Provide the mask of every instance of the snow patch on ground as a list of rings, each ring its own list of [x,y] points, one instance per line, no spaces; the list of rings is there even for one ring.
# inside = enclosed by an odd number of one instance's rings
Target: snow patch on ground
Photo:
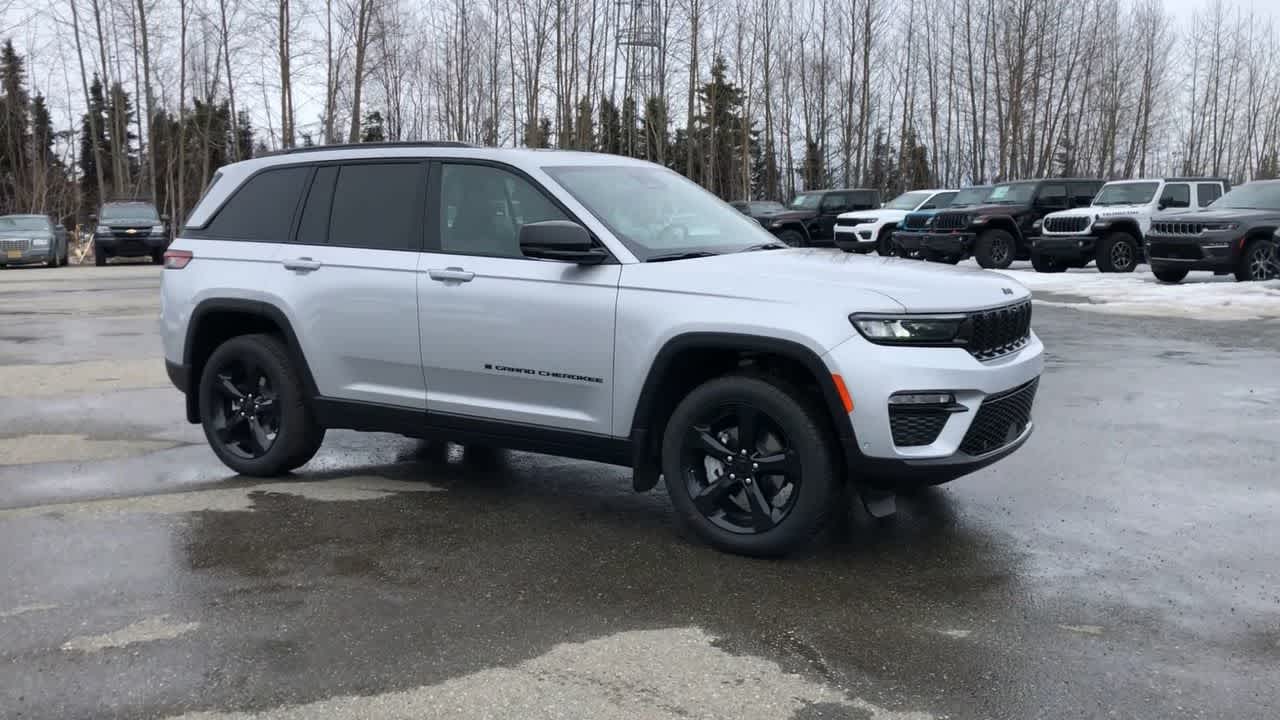
[[[1118,314],[1210,320],[1243,320],[1280,318],[1280,280],[1261,282],[1236,282],[1233,276],[1218,276],[1205,272],[1193,272],[1179,284],[1165,284],[1158,282],[1145,264],[1132,273],[1102,274],[1092,267],[1053,274],[1036,273],[1027,263],[1016,263],[1014,267],[1000,271],[1033,291],[1038,302],[1090,311]]]
[[[62,646],[62,650],[91,653],[106,649],[124,647],[132,644],[174,639],[198,628],[200,624],[195,622],[177,623],[170,622],[164,615],[145,619],[110,633],[91,636],[81,636],[70,639]]]

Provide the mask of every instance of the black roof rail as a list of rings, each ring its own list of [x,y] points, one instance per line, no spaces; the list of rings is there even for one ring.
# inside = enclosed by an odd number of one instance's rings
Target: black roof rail
[[[396,141],[387,142],[346,143],[297,147],[270,152],[257,157],[268,157],[312,152],[338,150],[389,148],[425,148],[438,147],[473,148],[478,146],[468,143],[456,141]]]
[[[1178,177],[1172,177],[1162,178],[1167,182],[1218,182],[1227,183],[1231,182],[1227,178],[1218,176],[1180,176]]]

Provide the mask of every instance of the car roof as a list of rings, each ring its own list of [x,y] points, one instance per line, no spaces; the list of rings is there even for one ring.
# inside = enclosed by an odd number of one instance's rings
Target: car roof
[[[204,196],[187,219],[187,225],[199,227],[208,221],[213,211],[251,175],[266,168],[354,160],[445,158],[467,160],[485,160],[502,163],[529,173],[540,173],[543,169],[565,166],[617,166],[662,167],[643,160],[610,154],[568,150],[478,147],[457,143],[368,143],[353,145],[319,146],[275,153],[223,166],[215,175]]]
[[[9,214],[0,215],[0,217],[31,218],[42,218],[47,219],[49,215],[30,213],[7,213]]]

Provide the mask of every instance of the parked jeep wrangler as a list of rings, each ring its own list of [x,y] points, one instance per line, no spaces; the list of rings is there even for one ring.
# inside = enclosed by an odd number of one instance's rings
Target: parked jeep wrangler
[[[147,201],[110,201],[102,204],[97,214],[89,216],[97,223],[93,236],[95,265],[104,266],[111,257],[150,257],[157,265],[163,261],[163,254],[169,243],[168,216],[159,214],[154,205]]]
[[[1031,257],[1030,239],[1035,221],[1054,211],[1088,206],[1103,184],[1102,180],[1074,178],[1055,178],[996,184],[983,205],[963,210],[948,211],[937,214],[933,228],[922,241],[925,259],[954,264],[972,255],[983,268],[1007,268],[1014,259],[1025,260]]]
[[[794,247],[823,246],[833,246],[836,218],[842,213],[879,207],[881,203],[879,190],[869,189],[836,189],[809,191],[797,195],[784,211],[761,219],[761,223],[782,242]]]
[[[1153,220],[1208,205],[1230,190],[1230,182],[1222,178],[1169,178],[1115,181],[1105,184],[1089,207],[1050,213],[1032,227],[1039,232],[1032,240],[1032,265],[1039,272],[1061,272],[1070,267],[1083,267],[1095,259],[1099,272],[1132,272],[1144,258],[1146,235]]]
[[[1201,211],[1169,216],[1153,221],[1147,237],[1148,254],[1152,272],[1160,281],[1174,283],[1181,281],[1192,270],[1207,270],[1219,275],[1234,274],[1238,281],[1265,280],[1277,277],[1277,240],[1275,234],[1280,227],[1280,180],[1251,182],[1233,189]]]
[[[440,143],[307,148],[225,166],[167,254],[161,282],[161,329],[168,376],[185,394],[187,419],[202,424],[213,453],[238,474],[273,477],[309,462],[330,427],[380,431],[582,458],[631,467],[634,488],[649,491],[663,478],[677,516],[710,544],[735,552],[768,556],[793,550],[820,530],[851,487],[877,515],[889,512],[894,491],[950,481],[1013,453],[1032,433],[1031,410],[1043,364],[1042,345],[1030,328],[1032,307],[1028,290],[998,273],[939,273],[916,264],[847,262],[845,255],[788,248],[751,220],[671,169],[633,159],[584,153],[483,148]]]

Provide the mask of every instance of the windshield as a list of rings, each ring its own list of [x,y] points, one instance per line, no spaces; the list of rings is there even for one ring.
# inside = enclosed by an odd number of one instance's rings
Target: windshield
[[[544,168],[546,172],[601,221],[640,259],[677,252],[728,252],[759,244],[776,242],[775,238],[757,223],[699,186],[673,171],[660,166],[568,166]]]
[[[148,204],[125,204],[121,205],[103,205],[99,218],[104,221],[125,220],[131,220],[158,223],[159,217],[155,208]]]
[[[927,192],[908,192],[900,195],[884,205],[884,209],[903,210],[914,210],[926,201],[931,197],[931,193]]]
[[[1254,182],[1237,187],[1211,203],[1209,207],[1216,209],[1230,208],[1239,209],[1253,209],[1280,210],[1280,182]]]
[[[984,202],[990,194],[992,189],[990,186],[979,186],[964,189],[958,192],[950,204],[951,207],[955,207],[975,205]]]
[[[49,222],[46,217],[38,216],[0,216],[0,232],[15,230],[49,230]]]
[[[1023,182],[996,185],[992,190],[986,201],[995,204],[1030,204],[1036,187],[1036,182]]]
[[[804,193],[796,196],[789,205],[793,209],[799,209],[810,210],[818,207],[822,197],[822,193]]]
[[[785,207],[780,202],[766,201],[759,201],[750,203],[752,212],[760,214],[771,214],[785,211]]]
[[[1150,202],[1158,188],[1159,184],[1154,182],[1143,182],[1141,183],[1118,183],[1105,185],[1094,200],[1092,204],[1096,206],[1143,204]]]

